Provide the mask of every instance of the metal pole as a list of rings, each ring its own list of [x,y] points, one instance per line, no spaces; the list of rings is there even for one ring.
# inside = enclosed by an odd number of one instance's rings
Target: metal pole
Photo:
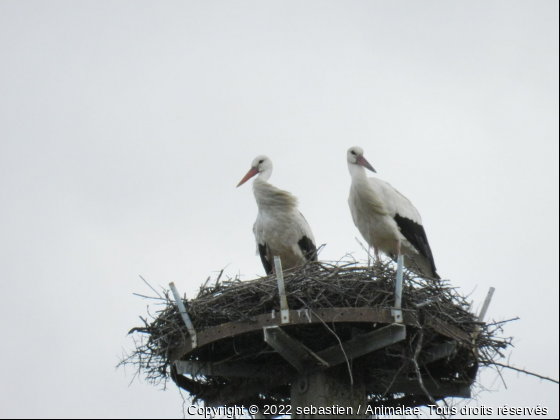
[[[494,287],[490,287],[485,300],[483,304],[483,306],[479,314],[478,319],[479,322],[483,322],[493,296],[495,289]],[[473,338],[473,343],[477,338],[480,331],[480,325],[476,325],[475,329],[472,336]],[[476,351],[478,352],[478,348]]]
[[[172,281],[169,285],[181,315],[191,337],[191,342],[193,348],[197,347],[197,339],[196,332],[186,309],[179,293],[173,282]]]
[[[401,309],[402,301],[403,276],[404,259],[404,255],[399,255],[397,261],[396,287],[395,288],[395,309]]]
[[[481,322],[483,321],[485,317],[495,291],[495,287],[490,287],[482,308],[479,314],[478,321]]]
[[[402,296],[403,282],[404,260],[404,255],[398,255],[397,262],[397,268],[395,290],[395,303],[393,313],[396,323],[403,323],[402,308]]]
[[[276,256],[274,258],[275,268],[277,279],[280,298],[281,314],[281,323],[290,323],[290,317],[288,304],[287,299],[285,292],[285,289],[281,261],[280,257]]]

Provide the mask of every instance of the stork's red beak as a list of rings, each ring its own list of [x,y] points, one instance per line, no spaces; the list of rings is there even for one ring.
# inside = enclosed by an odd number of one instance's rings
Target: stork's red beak
[[[252,167],[247,173],[243,179],[241,180],[237,186],[238,187],[242,185],[246,182],[251,178],[259,173],[257,168]]]
[[[376,173],[376,171],[371,165],[365,158],[363,155],[358,157],[357,156],[356,162],[359,166],[360,165],[373,172]]]

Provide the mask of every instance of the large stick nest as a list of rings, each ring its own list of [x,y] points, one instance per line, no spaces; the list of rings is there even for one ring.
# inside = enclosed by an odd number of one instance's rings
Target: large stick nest
[[[420,324],[409,333],[405,341],[379,351],[372,357],[365,356],[353,362],[368,376],[375,379],[379,389],[368,391],[370,402],[388,405],[394,400],[406,405],[415,405],[433,402],[432,396],[417,398],[391,394],[387,391],[396,378],[420,378],[425,375],[440,382],[463,381],[470,384],[474,381],[478,367],[492,365],[511,343],[511,339],[499,337],[503,323],[488,323],[479,322],[468,301],[448,281],[421,278],[405,270],[402,304],[403,311],[415,311]],[[379,263],[372,266],[360,266],[358,262],[330,263],[308,263],[302,269],[284,272],[286,292],[290,309],[316,311],[322,308],[390,308],[394,306],[395,268],[393,262]],[[163,307],[149,320],[141,318],[145,325],[133,329],[136,347],[120,364],[134,364],[137,374],[141,374],[154,384],[166,383],[170,376],[195,399],[208,399],[227,387],[244,387],[249,379],[196,375],[189,377],[177,375],[171,365],[170,354],[188,339],[188,332],[175,303],[164,289],[162,296],[152,297]],[[281,310],[276,276],[270,276],[247,281],[237,278],[221,280],[221,274],[213,284],[208,278],[195,299],[184,301],[197,332],[234,321],[254,322],[253,317]],[[284,366],[285,361],[262,340],[262,332],[226,340],[192,351],[183,359],[215,363],[223,361],[262,364],[270,367],[271,374]],[[350,339],[358,327],[367,331],[377,326],[336,323],[313,328],[304,326],[288,328],[288,332],[314,351],[324,349]],[[453,357],[448,357],[427,367],[418,363],[423,349],[448,341],[424,321],[434,317],[461,330],[469,336],[470,340],[461,340]],[[269,392],[263,392],[257,397],[258,401],[241,401],[253,403],[289,402],[290,389],[286,384]]]

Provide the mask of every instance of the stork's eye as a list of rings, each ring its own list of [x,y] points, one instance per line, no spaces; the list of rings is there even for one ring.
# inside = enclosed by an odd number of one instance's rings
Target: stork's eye
[[[265,161],[263,160],[261,160],[260,159],[259,164],[261,164]]]
[[[356,155],[356,152],[352,150],[351,153],[351,154]]]

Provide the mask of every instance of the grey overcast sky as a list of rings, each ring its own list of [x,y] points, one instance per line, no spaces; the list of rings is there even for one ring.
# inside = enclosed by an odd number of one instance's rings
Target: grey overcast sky
[[[227,266],[227,275],[251,279],[263,274],[251,230],[257,211],[250,185],[235,188],[257,154],[268,154],[276,165],[270,182],[295,194],[319,244],[328,244],[320,257],[334,260],[350,252],[364,259],[346,201],[350,183],[345,158],[347,147],[360,145],[379,174],[411,199],[422,215],[440,273],[480,305],[490,285],[497,288],[489,313],[489,319],[522,318],[504,331],[515,338],[515,348],[508,356],[513,365],[558,378],[559,182],[559,90],[558,1],[158,1],[1,1],[0,6],[0,312],[1,337],[0,417],[124,418],[181,417],[181,396],[173,385],[166,391],[132,379],[132,371],[114,370],[122,350],[133,348],[126,334],[146,312],[147,303],[131,293],[150,293],[137,275],[141,274],[155,286],[173,282],[191,298],[206,277]],[[495,372],[486,372],[480,381],[492,391],[481,393],[470,405],[547,406],[550,418],[558,418],[558,386],[505,371],[506,388]]]

